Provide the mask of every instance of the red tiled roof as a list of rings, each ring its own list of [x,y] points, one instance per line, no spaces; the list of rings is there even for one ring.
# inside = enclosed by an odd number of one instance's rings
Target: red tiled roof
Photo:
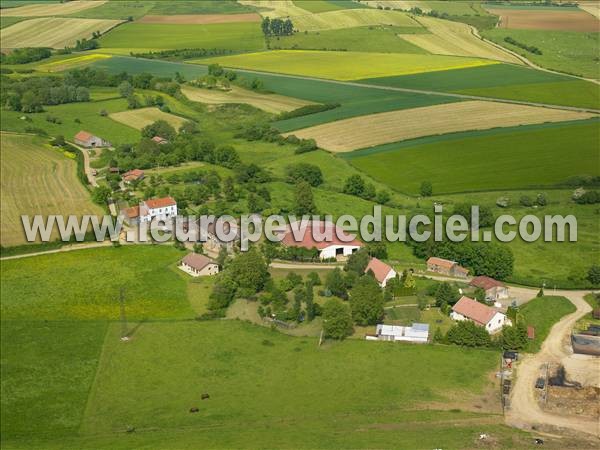
[[[93,137],[94,136],[90,133],[85,131],[80,131],[73,137],[77,140],[84,141],[86,141]]]
[[[335,225],[331,223],[324,224],[322,223],[317,223],[313,224],[312,222],[308,224],[300,241],[296,240],[293,232],[289,227],[280,243],[285,246],[303,247],[308,249],[315,248],[321,250],[331,246],[355,246],[362,247],[362,243],[355,239],[345,242],[338,238],[335,229]],[[322,234],[326,236],[322,240],[318,241],[314,239],[312,229],[314,225],[317,234]],[[325,232],[332,227],[331,240]],[[340,234],[349,237],[349,235],[340,229]],[[298,229],[297,233],[301,233],[301,228],[298,224]]]
[[[495,287],[505,287],[504,283],[487,276],[478,276],[473,278],[469,284],[472,286],[481,288],[487,291],[488,290]]]
[[[155,199],[146,200],[145,202],[146,206],[150,209],[162,208],[164,207],[176,205],[176,202],[171,196],[167,197]]]
[[[139,206],[135,206],[131,207],[124,209],[124,212],[125,216],[131,219],[139,217]]]
[[[485,326],[493,317],[496,313],[495,310],[485,305],[463,295],[458,302],[452,307],[453,311],[481,325]]]
[[[428,266],[429,264],[447,268],[449,269],[453,267],[457,263],[454,261],[447,260],[442,258],[434,257],[430,257],[427,261]]]
[[[151,140],[155,142],[161,144],[159,143],[164,143],[168,142],[167,140],[159,136],[154,136]]]
[[[127,181],[131,181],[136,180],[144,176],[144,171],[139,169],[134,169],[127,172],[122,175],[122,178]]]
[[[365,270],[366,274],[370,269],[374,275],[376,280],[381,284],[385,279],[389,273],[389,272],[393,270],[390,266],[380,260],[376,258],[371,258]]]
[[[199,271],[201,270],[211,263],[214,264],[215,262],[209,258],[207,256],[195,253],[190,253],[183,258],[181,262]]]

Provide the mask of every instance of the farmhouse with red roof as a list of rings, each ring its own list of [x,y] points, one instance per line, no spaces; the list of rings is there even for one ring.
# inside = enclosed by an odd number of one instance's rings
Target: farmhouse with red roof
[[[396,271],[392,267],[387,264],[376,258],[371,258],[365,270],[365,274],[371,271],[381,287],[386,287],[387,282],[391,279],[396,277]]]
[[[331,222],[313,221],[306,223],[302,223],[299,221],[293,223],[288,226],[281,241],[282,245],[289,247],[302,247],[308,249],[314,248],[318,250],[320,259],[343,259],[360,249],[364,245]]]
[[[427,261],[427,270],[430,272],[435,272],[447,276],[463,278],[467,277],[469,270],[459,265],[457,262],[436,257],[430,257]]]
[[[469,285],[474,287],[483,289],[486,295],[485,296],[486,300],[492,301],[496,301],[501,299],[505,299],[509,297],[508,287],[503,283],[490,277],[486,276],[477,276],[472,279]]]
[[[452,308],[450,316],[453,320],[460,321],[469,320],[480,326],[484,327],[490,334],[497,332],[505,325],[510,325],[510,320],[502,313],[490,307],[463,295],[459,300]]]
[[[134,169],[124,173],[122,176],[123,181],[126,183],[130,183],[135,181],[142,180],[144,177],[144,171],[139,169]]]
[[[139,206],[130,207],[122,210],[121,214],[126,222],[131,225],[138,224],[142,222],[149,222],[156,218],[160,220],[166,220],[174,218],[177,216],[177,203],[171,196],[162,198],[152,199],[140,202]]]
[[[75,144],[79,145],[86,148],[105,147],[109,147],[112,145],[107,141],[86,131],[81,130],[74,137]]]
[[[183,258],[179,266],[180,269],[194,277],[216,275],[219,271],[219,267],[216,262],[204,255],[194,253],[190,253]]]

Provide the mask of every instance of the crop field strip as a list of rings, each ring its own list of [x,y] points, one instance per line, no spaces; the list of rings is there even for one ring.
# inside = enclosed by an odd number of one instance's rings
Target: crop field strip
[[[87,19],[43,17],[22,21],[0,30],[0,36],[2,48],[34,47],[42,47],[63,48],[67,46],[74,46],[77,40],[84,38],[91,38],[93,33],[97,31],[104,33],[121,23],[121,20],[101,19]]]
[[[587,174],[600,175],[600,164],[597,157],[598,137],[600,130],[600,119],[590,119],[581,121],[544,124],[464,132],[428,137],[388,144],[339,155],[350,162],[355,167],[377,180],[400,192],[416,195],[423,180],[432,181],[436,195],[455,193],[501,190],[534,189],[544,186],[551,187],[576,175]],[[564,159],[564,148],[572,149],[572,157]],[[397,170],[402,170],[403,175],[399,178]]]
[[[30,4],[13,8],[0,9],[0,16],[15,17],[31,17],[54,16],[62,16],[75,13],[100,6],[107,2],[106,0],[90,1],[83,1],[79,0],[62,3],[48,3]]]
[[[580,10],[563,10],[563,8],[546,10],[502,8],[496,9],[492,7],[485,8],[491,13],[501,17],[498,28],[540,30],[553,30],[587,32],[598,32],[600,24],[598,19],[584,11]]]
[[[164,120],[176,129],[176,130],[187,121],[187,119],[168,113],[162,111],[155,107],[147,107],[143,108],[130,110],[112,113],[108,115],[112,119],[123,124],[136,129],[141,129],[159,120]]]
[[[261,22],[261,17],[256,13],[243,13],[241,14],[231,14],[181,15],[146,15],[136,22],[139,23],[162,24],[173,24],[177,25],[186,24],[203,24],[224,23]]]
[[[94,53],[90,54],[86,54],[81,56],[75,56],[46,63],[42,63],[35,69],[39,71],[58,72],[69,70],[90,64],[96,61],[111,58],[111,55]]]
[[[290,111],[313,103],[305,100],[274,94],[262,94],[249,90],[233,86],[227,91],[216,89],[211,89],[197,88],[189,86],[182,86],[181,91],[189,100],[209,104],[245,103],[271,113],[278,113],[286,111]]]
[[[202,64],[217,63],[227,67],[255,70],[267,72],[306,76],[344,81],[369,78],[411,74],[496,64],[494,61],[472,58],[437,55],[371,53],[353,52],[335,52],[300,50],[278,50],[280,51],[261,52],[210,58],[192,61]]]
[[[470,26],[466,24],[428,17],[418,17],[417,21],[431,33],[417,34],[400,34],[399,37],[433,54],[475,57],[484,58],[517,64],[524,64],[521,60],[508,52],[486,42],[474,35]]]
[[[583,120],[599,116],[595,114],[574,112],[529,106],[508,104],[496,102],[472,101],[465,101],[441,105],[387,112],[347,119],[294,131],[290,133],[305,139],[315,139],[319,147],[334,152],[344,152],[436,134],[444,134],[470,130],[482,130],[499,127],[508,127],[540,123]]]
[[[34,136],[1,132],[0,136],[1,144],[1,218],[1,245],[6,246],[26,244],[20,217],[23,213],[32,216],[38,214],[46,216],[50,214],[101,214],[102,210],[91,202],[90,195],[78,179],[76,173],[76,163],[59,152],[46,146],[41,138]],[[54,233],[53,238],[58,236]]]

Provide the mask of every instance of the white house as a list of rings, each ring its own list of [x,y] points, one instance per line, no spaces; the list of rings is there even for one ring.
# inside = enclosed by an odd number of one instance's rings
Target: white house
[[[350,255],[360,249],[363,244],[359,241],[353,238],[343,230],[330,222],[323,222],[311,221],[305,228],[301,228],[300,221],[289,225],[284,234],[281,244],[285,246],[294,247],[301,247],[309,249],[316,248],[319,252],[320,259],[342,259]]]
[[[469,285],[474,287],[483,289],[485,292],[485,299],[491,301],[495,301],[508,298],[509,296],[509,291],[507,286],[503,283],[490,277],[484,276],[477,276],[470,281]]]
[[[484,327],[491,334],[497,332],[505,325],[512,324],[506,315],[490,307],[468,297],[464,296],[452,307],[450,317],[456,321],[460,321],[469,320],[480,326]]]
[[[388,280],[396,277],[396,271],[390,266],[380,260],[376,258],[371,258],[365,270],[365,273],[371,271],[381,287],[384,288],[387,284]]]
[[[179,266],[180,269],[194,277],[215,275],[219,272],[219,268],[218,264],[206,256],[194,253],[190,253],[183,258]]]
[[[429,335],[429,324],[417,323],[413,323],[411,327],[391,325],[378,324],[376,328],[376,335],[367,335],[365,339],[369,340],[400,341],[418,343],[427,343]]]
[[[157,217],[160,220],[166,220],[174,218],[177,216],[177,203],[171,196],[162,198],[152,199],[140,202],[139,206],[136,206],[125,209],[122,213],[126,221],[130,224],[138,224],[142,222],[150,222]]]

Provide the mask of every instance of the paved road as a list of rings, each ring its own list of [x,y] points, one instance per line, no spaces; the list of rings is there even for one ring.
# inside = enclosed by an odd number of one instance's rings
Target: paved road
[[[600,437],[600,422],[596,419],[559,415],[544,411],[540,407],[536,399],[535,380],[540,376],[542,365],[548,362],[564,364],[569,378],[578,379],[589,384],[600,385],[600,358],[584,355],[574,355],[569,344],[569,336],[576,321],[591,310],[590,305],[582,297],[588,292],[582,291],[557,291],[556,295],[567,297],[577,308],[575,312],[564,317],[553,326],[541,349],[537,354],[527,355],[516,365],[516,377],[511,396],[510,407],[505,416],[507,424],[521,428],[529,429],[533,426],[552,426],[587,433]]]

